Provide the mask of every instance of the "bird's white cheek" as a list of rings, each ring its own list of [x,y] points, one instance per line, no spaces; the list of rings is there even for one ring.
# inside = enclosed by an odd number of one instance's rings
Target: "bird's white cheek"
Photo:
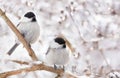
[[[31,19],[24,17],[21,19],[21,22],[26,22],[31,21]]]
[[[53,48],[59,48],[61,45],[58,44],[54,42],[50,44],[50,47]]]

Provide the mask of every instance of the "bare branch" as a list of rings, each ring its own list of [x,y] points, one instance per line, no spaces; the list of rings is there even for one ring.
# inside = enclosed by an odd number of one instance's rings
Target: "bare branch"
[[[29,72],[39,70],[44,70],[52,72],[58,74],[62,74],[64,71],[61,69],[55,69],[52,67],[46,66],[42,64],[36,64],[38,65],[34,65],[31,67],[25,68],[17,70],[10,71],[2,73],[0,73],[0,78],[6,78],[6,77],[19,74],[23,72]]]
[[[29,45],[26,41],[21,34],[10,20],[2,10],[0,8],[0,16],[2,16],[2,17],[8,25],[16,35],[18,37],[19,41],[21,41],[24,46],[27,50],[29,54],[30,57],[34,60],[38,60],[34,52],[31,48],[30,46],[29,48]]]

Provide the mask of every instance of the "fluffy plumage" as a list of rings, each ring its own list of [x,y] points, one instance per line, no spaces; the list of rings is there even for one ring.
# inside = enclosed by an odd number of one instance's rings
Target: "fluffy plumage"
[[[68,63],[69,59],[69,53],[66,49],[66,43],[64,39],[60,37],[55,38],[53,41],[51,41],[50,45],[46,54],[46,59],[49,64],[54,65],[64,65]]]
[[[21,21],[17,26],[17,28],[23,36],[28,43],[30,44],[35,42],[38,38],[40,33],[40,29],[38,24],[36,20],[35,14],[32,12],[27,12],[24,16]],[[13,46],[7,53],[9,55],[13,54],[12,53],[20,43],[19,42],[18,40],[17,38],[16,41],[18,41],[18,42],[14,43],[16,44],[14,45]]]

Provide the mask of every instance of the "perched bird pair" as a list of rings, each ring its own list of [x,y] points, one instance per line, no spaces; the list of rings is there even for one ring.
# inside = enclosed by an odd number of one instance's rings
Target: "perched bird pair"
[[[69,60],[69,53],[66,49],[67,45],[66,47],[66,41],[61,37],[56,37],[55,39],[51,41],[50,45],[46,53],[46,58],[48,62],[49,63],[53,65],[54,65],[55,69],[56,67],[56,65],[63,65],[67,64],[67,63]],[[24,16],[21,21],[17,26],[18,29],[28,43],[31,44],[35,42],[38,38],[40,34],[40,29],[38,24],[37,21],[35,14],[32,12],[27,12]],[[12,48],[6,53],[9,55],[11,55],[16,48],[20,43],[18,42],[16,42]],[[16,39],[17,41],[19,40],[17,39]]]

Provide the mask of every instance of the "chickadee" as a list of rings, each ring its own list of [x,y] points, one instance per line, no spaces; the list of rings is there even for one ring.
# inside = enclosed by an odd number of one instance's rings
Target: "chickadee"
[[[17,26],[17,28],[23,36],[28,43],[31,44],[35,42],[38,38],[40,34],[40,29],[38,24],[36,18],[35,14],[32,12],[27,12],[21,20],[21,21]],[[20,43],[19,43],[18,39],[15,40],[17,41],[13,46],[7,53],[9,55],[11,55],[16,48]]]
[[[46,59],[49,64],[54,65],[55,70],[57,67],[56,65],[60,65],[61,66],[62,65],[64,67],[64,65],[68,63],[69,59],[69,53],[66,49],[66,42],[63,38],[59,37],[56,38],[51,42],[47,52],[46,53]],[[63,68],[63,69],[64,69],[65,68]]]

